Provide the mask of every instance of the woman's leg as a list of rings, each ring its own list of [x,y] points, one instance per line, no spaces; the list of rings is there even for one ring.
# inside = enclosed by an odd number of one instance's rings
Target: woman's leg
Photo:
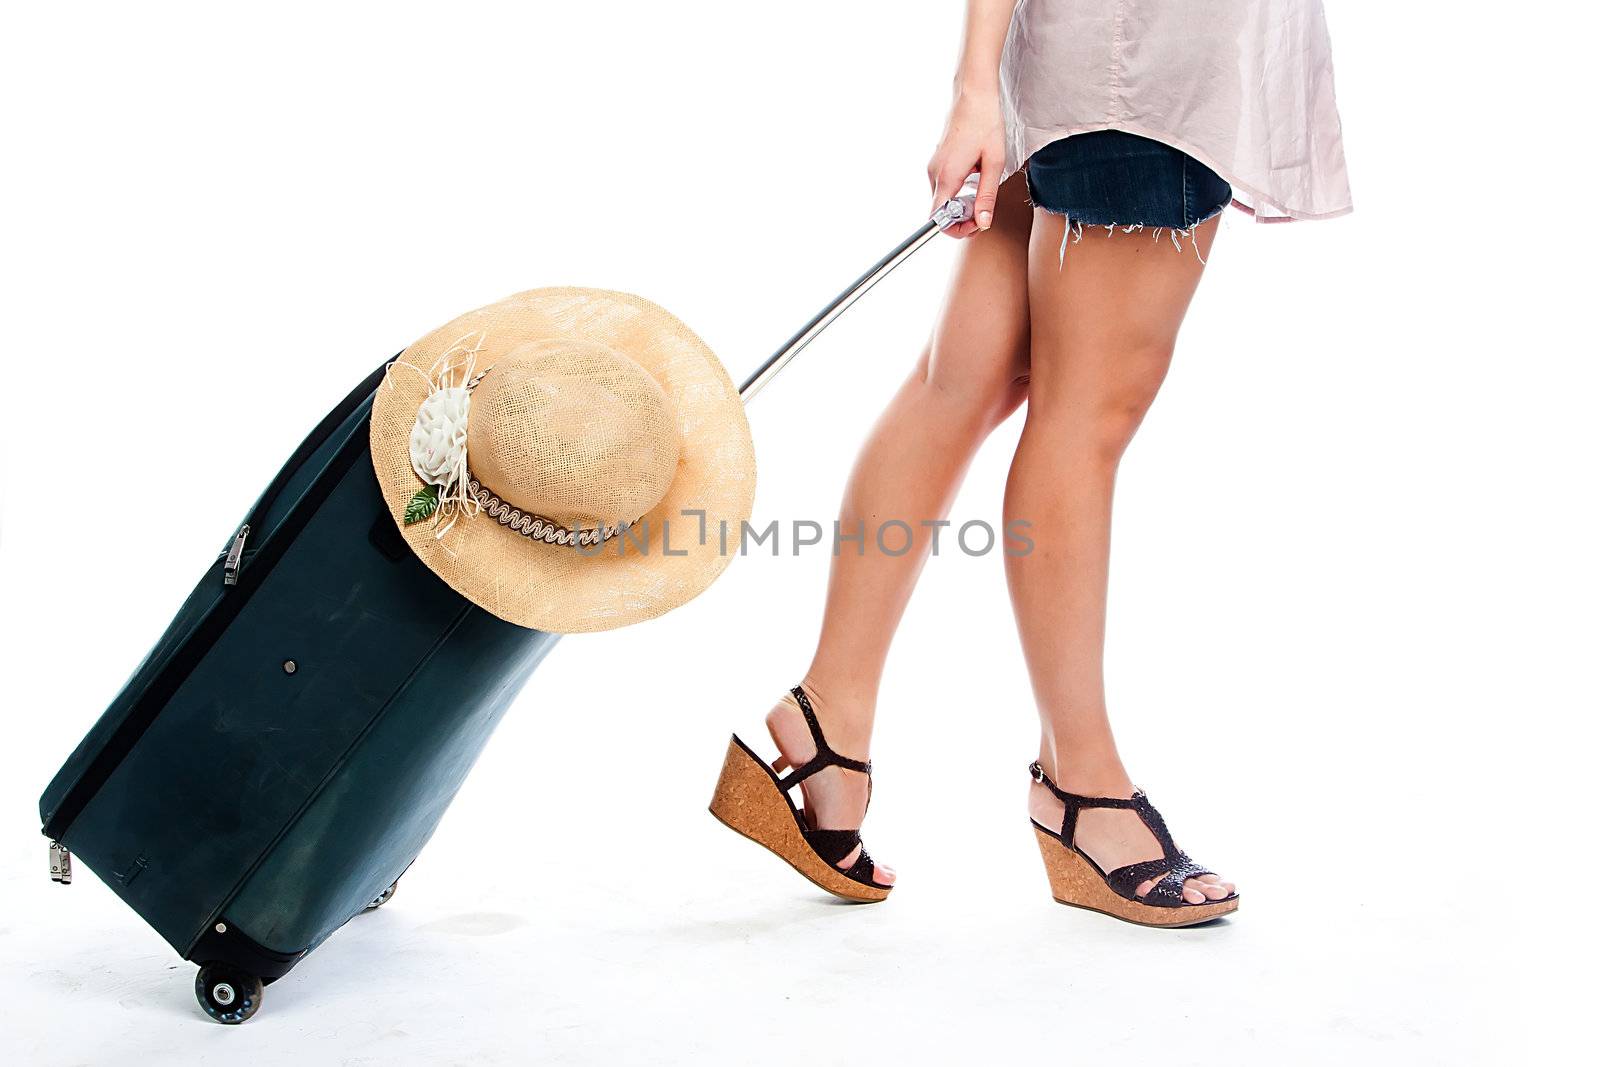
[[[838,521],[844,534],[866,529],[861,552],[848,542],[833,561],[820,639],[804,682],[829,745],[844,755],[865,759],[868,753],[879,683],[890,643],[928,554],[931,530],[920,523],[945,516],[978,446],[1026,397],[1028,348],[1027,255],[1031,214],[1020,178],[1001,188],[992,229],[964,241],[945,306],[929,345],[876,424],[858,458],[845,492]],[[822,829],[858,827],[866,805],[867,783],[863,776],[828,768],[805,783],[806,802]],[[815,750],[805,725],[791,700],[784,700],[768,716],[768,726],[786,759],[800,766]],[[879,524],[897,519],[908,524],[915,535],[910,550],[897,556],[879,551],[875,535]],[[895,528],[884,541],[893,551],[903,547],[901,532]],[[877,877],[887,883],[893,874],[880,865]],[[847,868],[856,857],[854,852],[838,864]]]
[[[1203,264],[1186,242],[1181,252],[1164,236],[1089,228],[1062,253],[1063,218],[1036,211],[1030,257],[1031,380],[1027,418],[1007,483],[1005,522],[1027,521],[1033,550],[1006,559],[1007,576],[1022,644],[1042,722],[1040,764],[1063,789],[1080,794],[1128,798],[1134,790],[1114,742],[1107,713],[1102,670],[1113,484],[1120,459],[1165,377],[1181,322],[1202,275]],[[1160,856],[1163,851],[1135,813],[1125,809],[1093,809],[1080,814],[1076,840],[1105,870]],[[1041,785],[1033,786],[1029,804],[1035,819],[1047,826],[1060,825],[1063,806]],[[1190,878],[1183,895],[1193,903],[1227,895],[1219,878],[1208,876],[1206,886]],[[1196,228],[1201,253],[1209,253],[1218,221]]]

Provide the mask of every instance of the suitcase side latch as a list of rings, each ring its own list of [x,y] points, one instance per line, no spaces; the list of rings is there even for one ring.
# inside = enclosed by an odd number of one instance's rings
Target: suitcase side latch
[[[250,532],[250,524],[245,524],[239,530],[234,538],[225,558],[223,580],[225,586],[236,586],[246,541]]]
[[[50,871],[52,881],[63,885],[70,884],[72,880],[71,855],[67,848],[57,841],[51,841],[49,847]]]

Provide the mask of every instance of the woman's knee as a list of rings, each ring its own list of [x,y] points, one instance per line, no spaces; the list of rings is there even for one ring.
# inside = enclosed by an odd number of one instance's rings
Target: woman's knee
[[[1100,458],[1112,462],[1119,460],[1138,430],[1154,399],[1155,391],[1129,390],[1109,394],[1093,410],[1093,423],[1090,428],[1093,446]]]
[[[987,431],[991,430],[1012,413],[1028,395],[1029,373],[1025,354],[1016,352],[981,360],[951,358],[931,345],[924,354],[912,376],[912,382],[929,400],[943,410],[946,417]]]
[[[1172,353],[1171,342],[1152,342],[1145,345],[1124,347],[1112,357],[1094,363],[1103,373],[1068,375],[1035,383],[1030,398],[1030,417],[1072,444],[1111,464],[1118,461],[1141,425],[1164,380]]]

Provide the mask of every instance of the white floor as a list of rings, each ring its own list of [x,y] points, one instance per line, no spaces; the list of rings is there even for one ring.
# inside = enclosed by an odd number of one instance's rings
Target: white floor
[[[1520,917],[1540,914],[1550,871],[1529,858],[1583,856],[1582,834],[1529,840],[1526,813],[1588,810],[1504,769],[1527,765],[1511,742],[1566,736],[1531,719],[1511,732],[1491,728],[1515,681],[1549,687],[1529,702],[1554,709],[1577,684],[1559,673],[1525,674],[1511,657],[1458,667],[1472,617],[1415,628],[1397,611],[1349,630],[1371,644],[1361,671],[1328,669],[1347,646],[1231,600],[1146,595],[1127,566],[1140,626],[1113,619],[1120,739],[1183,846],[1240,882],[1245,902],[1233,920],[1189,931],[1150,931],[1052,903],[1024,813],[1027,765],[1038,739],[993,560],[931,566],[891,667],[873,751],[876,785],[866,840],[903,878],[889,902],[861,908],[832,904],[769,854],[723,829],[705,811],[729,729],[754,732],[815,621],[814,603],[781,612],[769,606],[821,595],[815,561],[744,561],[743,575],[656,624],[561,642],[507,717],[436,835],[389,905],[352,923],[266,993],[260,1014],[241,1028],[212,1024],[193,1003],[193,973],[89,872],[68,888],[50,884],[32,801],[169,610],[160,600],[117,599],[127,617],[92,627],[99,654],[75,659],[49,635],[72,632],[70,602],[14,641],[20,660],[57,666],[15,672],[16,744],[0,748],[0,1062],[35,1067],[162,1065],[594,1064],[1003,1063],[1443,1064],[1528,1062],[1527,1042],[1549,1026],[1522,1027],[1510,980],[1537,952],[1587,963],[1575,931],[1529,936]],[[1551,743],[1540,768],[1570,756],[1576,785],[1592,747]],[[1473,879],[1488,860],[1525,864],[1513,882]],[[1594,881],[1563,860],[1567,894],[1580,901]],[[1579,1002],[1570,1018],[1586,1018],[1586,984],[1557,978]],[[958,604],[986,627],[950,627]]]
[[[180,1063],[411,1064],[590,1063],[1023,1062],[1039,1057],[1079,1062],[1110,1055],[1118,1062],[1429,1063],[1493,1062],[1506,1007],[1482,980],[1505,933],[1448,908],[1405,910],[1357,900],[1308,911],[1283,879],[1260,886],[1234,920],[1176,933],[1136,928],[1051,903],[1024,826],[984,844],[982,870],[937,861],[881,907],[832,905],[754,846],[739,847],[706,816],[685,843],[701,870],[639,826],[637,846],[618,840],[620,866],[590,875],[552,862],[546,875],[522,883],[464,834],[436,843],[386,908],[352,923],[286,979],[268,988],[260,1014],[243,1027],[221,1027],[203,1018],[191,995],[193,974],[89,875],[68,889],[49,885],[41,869],[3,886],[30,919],[2,928],[9,1062],[33,1065]]]

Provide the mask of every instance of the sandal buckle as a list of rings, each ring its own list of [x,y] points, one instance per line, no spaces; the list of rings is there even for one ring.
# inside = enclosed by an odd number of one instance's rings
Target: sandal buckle
[[[1035,783],[1043,784],[1045,780],[1045,776],[1041,765],[1038,761],[1034,761],[1029,768],[1029,772],[1032,779]]]

